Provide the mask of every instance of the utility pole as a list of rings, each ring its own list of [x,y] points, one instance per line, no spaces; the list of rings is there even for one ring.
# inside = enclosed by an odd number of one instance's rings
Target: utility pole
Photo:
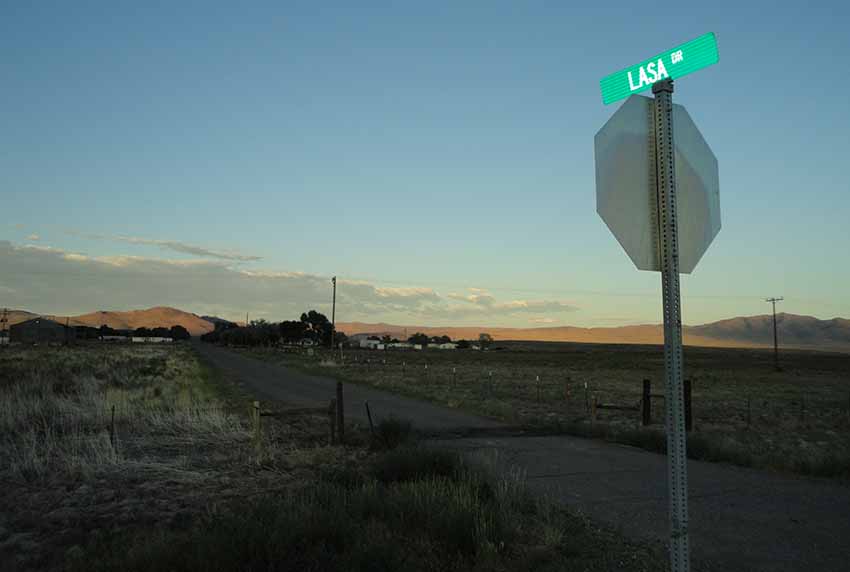
[[[249,325],[249,314],[250,313],[246,312],[246,316],[245,327],[247,328]]]
[[[335,275],[332,279],[333,289],[332,315],[332,328],[330,342],[330,347],[332,351],[334,347],[335,329],[335,309],[336,289],[337,279]]]
[[[774,363],[776,371],[782,371],[779,365],[778,352],[778,338],[777,333],[776,310],[776,302],[783,301],[784,299],[785,298],[781,297],[776,298],[768,298],[764,301],[772,303],[773,313],[773,327],[774,349]]]

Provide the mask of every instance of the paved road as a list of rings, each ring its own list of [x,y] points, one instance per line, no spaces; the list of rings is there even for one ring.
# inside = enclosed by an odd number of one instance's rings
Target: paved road
[[[667,533],[665,457],[625,446],[565,436],[507,436],[506,427],[496,422],[410,399],[348,384],[345,392],[347,417],[365,421],[364,400],[368,400],[376,418],[390,413],[413,420],[415,426],[431,430],[458,431],[477,430],[479,437],[440,440],[441,445],[486,458],[499,470],[522,470],[532,489],[546,494],[593,518],[613,525],[629,536],[665,541]],[[694,556],[709,568],[719,570],[765,571],[850,571],[850,488],[821,480],[788,477],[723,465],[691,461],[689,465],[691,545]],[[310,376],[203,344],[198,350],[212,364],[230,372],[260,398],[286,401],[298,406],[325,406],[334,394],[334,380]]]

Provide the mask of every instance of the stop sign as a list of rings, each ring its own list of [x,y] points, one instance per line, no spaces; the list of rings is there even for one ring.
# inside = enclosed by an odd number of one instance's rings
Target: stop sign
[[[660,271],[659,240],[657,234],[657,199],[655,177],[655,154],[653,120],[653,99],[632,94],[595,136],[597,211],[638,269]],[[675,156],[679,267],[681,273],[691,273],[720,229],[719,180],[717,160],[683,105],[673,105],[673,128]]]

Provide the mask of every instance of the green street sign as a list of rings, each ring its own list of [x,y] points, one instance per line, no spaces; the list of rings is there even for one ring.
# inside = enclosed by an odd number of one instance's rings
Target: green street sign
[[[606,77],[600,81],[603,103],[608,104],[622,99],[650,88],[653,83],[667,78],[674,79],[678,78],[718,62],[719,58],[715,33],[707,33],[697,38]]]

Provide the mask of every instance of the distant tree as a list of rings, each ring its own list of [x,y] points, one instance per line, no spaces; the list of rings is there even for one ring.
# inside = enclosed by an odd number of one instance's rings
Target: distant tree
[[[164,338],[170,337],[171,332],[168,328],[162,327],[156,327],[151,332],[153,337],[157,337]]]
[[[426,346],[429,342],[429,338],[426,334],[420,333],[416,333],[408,339],[408,343],[415,344]]]
[[[367,337],[367,340],[374,341],[381,341],[381,338],[377,336],[372,335]]]
[[[479,344],[482,349],[489,347],[493,341],[493,337],[488,333],[479,333]]]
[[[286,343],[296,343],[305,337],[307,331],[309,326],[304,321],[284,321],[280,323],[278,327],[281,339]]]
[[[460,349],[469,349],[471,346],[470,342],[466,340],[459,340],[458,343],[457,348]]]
[[[111,336],[118,335],[117,331],[105,324],[100,327],[98,331],[100,336]]]
[[[180,325],[175,325],[170,328],[169,335],[174,341],[181,340],[187,340],[191,338],[190,334],[186,328]]]
[[[450,343],[451,342],[451,338],[446,335],[442,335],[444,336],[435,336],[430,339],[431,343],[438,344]]]
[[[380,338],[383,344],[388,344],[392,342],[392,337],[389,335],[385,335]]]
[[[136,337],[152,337],[152,331],[149,329],[144,327],[140,327],[135,330],[134,329],[133,336]]]
[[[314,310],[301,314],[301,321],[308,325],[308,336],[323,345],[329,345],[333,327],[326,316]]]

